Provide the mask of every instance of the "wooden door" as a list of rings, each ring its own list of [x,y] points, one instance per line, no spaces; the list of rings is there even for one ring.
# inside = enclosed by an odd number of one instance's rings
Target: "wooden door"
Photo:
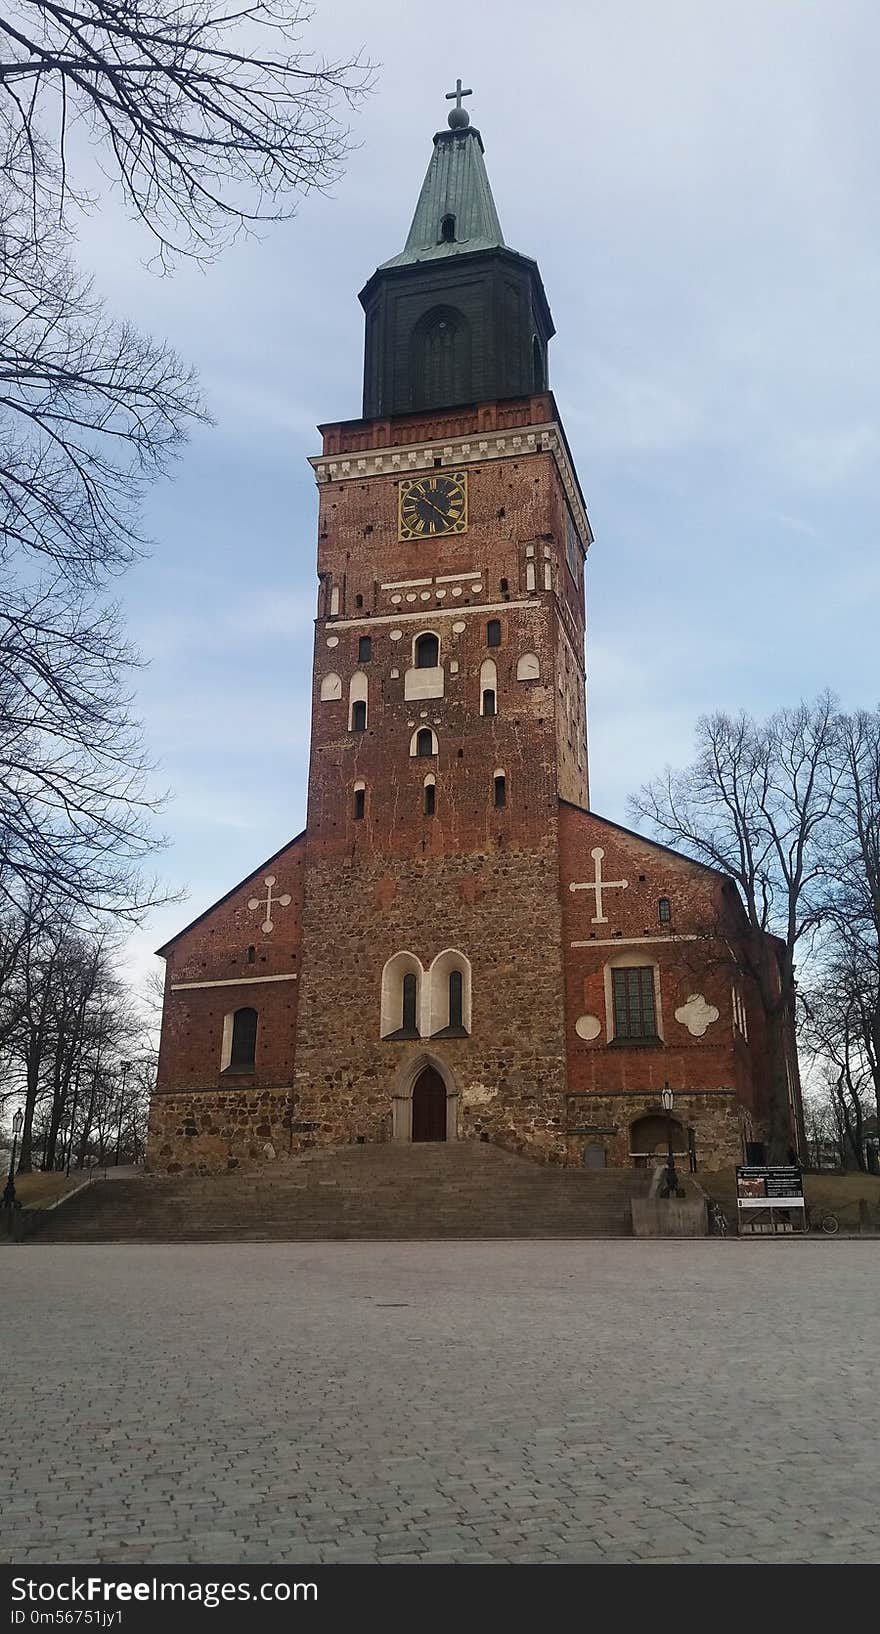
[[[413,1089],[412,1106],[412,1141],[444,1141],[446,1137],[446,1086],[440,1074],[432,1067],[425,1067],[417,1079]]]

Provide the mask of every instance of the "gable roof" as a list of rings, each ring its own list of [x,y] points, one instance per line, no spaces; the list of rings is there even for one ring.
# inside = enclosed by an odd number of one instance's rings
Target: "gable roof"
[[[669,846],[640,832],[605,817],[592,809],[587,810],[559,796],[559,803],[607,826],[650,847],[712,875],[723,882],[732,885],[736,888],[736,882],[721,869],[703,862],[684,852],[680,852]]]
[[[306,831],[303,830],[286,843],[261,864],[256,867],[240,880],[228,891],[199,914],[190,922],[155,951],[156,955],[164,958],[179,940],[194,928],[211,913],[226,902],[248,882],[305,838]]]

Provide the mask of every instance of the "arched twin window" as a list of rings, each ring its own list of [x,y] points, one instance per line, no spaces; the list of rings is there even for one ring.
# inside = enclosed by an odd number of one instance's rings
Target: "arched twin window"
[[[254,1072],[258,1017],[257,1012],[253,1007],[243,1007],[226,1014],[224,1021],[221,1057],[221,1071],[230,1073],[245,1073]]]
[[[416,956],[404,951],[390,958],[383,969],[381,1001],[381,1037],[389,1041],[401,1041],[420,1037],[427,1038],[458,1037],[469,1036],[471,1020],[471,992],[470,963],[464,955],[453,949],[447,949],[436,957],[426,972]]]

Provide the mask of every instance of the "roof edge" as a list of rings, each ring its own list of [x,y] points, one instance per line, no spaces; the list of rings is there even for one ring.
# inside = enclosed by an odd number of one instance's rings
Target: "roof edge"
[[[210,904],[190,922],[154,951],[156,956],[165,958],[169,950],[185,935],[194,928],[213,911],[231,898],[246,883],[275,861],[294,845],[305,839],[307,830],[303,829],[262,863],[258,865],[220,897]]]

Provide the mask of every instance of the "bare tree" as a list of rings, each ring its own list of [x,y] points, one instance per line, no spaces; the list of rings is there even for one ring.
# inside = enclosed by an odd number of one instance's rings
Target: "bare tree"
[[[829,860],[828,916],[830,928],[830,958],[833,965],[847,973],[846,1013],[862,1059],[869,1071],[880,1128],[880,710],[840,716],[835,747],[838,766],[833,844]]]
[[[20,904],[45,891],[70,909],[140,916],[157,892],[139,873],[155,844],[148,773],[125,687],[135,660],[107,594],[109,582],[144,549],[139,514],[146,487],[169,469],[192,419],[205,416],[193,374],[167,346],[110,317],[69,256],[78,209],[88,207],[82,152],[71,139],[75,125],[89,132],[105,174],[149,235],[163,267],[178,253],[210,259],[237,229],[291,212],[303,190],[326,185],[338,171],[348,140],[335,108],[365,90],[371,71],[357,59],[326,64],[307,57],[297,39],[310,14],[297,0],[228,8],[211,0],[154,0],[145,8],[101,0],[13,0],[0,19],[0,896]]]
[[[7,146],[16,158],[16,187],[38,218],[46,200],[63,213],[70,196],[68,137],[73,122],[83,121],[131,209],[152,236],[161,257],[180,252],[211,258],[241,226],[290,214],[302,193],[327,186],[337,175],[349,141],[336,108],[361,96],[371,82],[371,69],[359,56],[334,62],[316,59],[299,47],[312,13],[302,0],[272,0],[230,7],[217,0],[152,0],[148,6],[120,6],[112,0],[13,0],[0,20],[0,89]]]
[[[868,1093],[872,1084],[871,1071],[865,1048],[863,1029],[864,994],[861,989],[862,973],[858,966],[842,964],[830,967],[826,962],[820,966],[813,989],[802,995],[804,1014],[802,1037],[820,1072],[846,1162],[854,1163],[859,1170],[866,1169],[865,1128]]]
[[[742,947],[764,1011],[769,1052],[769,1144],[774,1155],[783,1155],[787,1141],[790,1077],[794,1067],[785,1050],[787,1023],[794,1020],[796,995],[796,957],[799,947],[809,945],[821,921],[825,903],[825,841],[840,775],[834,759],[835,702],[827,693],[813,703],[779,711],[762,724],[746,714],[703,717],[697,724],[697,759],[687,770],[667,773],[645,786],[631,804],[636,817],[647,821],[665,842],[726,874],[738,887],[753,936]],[[775,957],[768,957],[767,932],[774,937]]]

